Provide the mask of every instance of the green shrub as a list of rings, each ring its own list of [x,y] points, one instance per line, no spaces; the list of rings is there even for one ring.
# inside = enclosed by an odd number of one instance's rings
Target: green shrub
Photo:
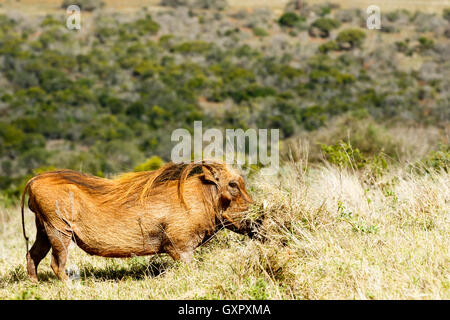
[[[406,41],[397,41],[395,42],[396,50],[399,52],[401,52],[408,56],[410,56],[413,54],[414,50],[410,48],[409,47],[409,39],[404,40]]]
[[[333,164],[346,168],[360,169],[366,166],[367,162],[367,158],[362,154],[358,148],[354,148],[349,144],[345,142],[341,141],[334,145],[328,145],[322,144],[321,148],[325,155],[328,161]]]
[[[419,41],[419,45],[418,50],[421,51],[425,51],[433,48],[434,47],[434,43],[433,39],[428,38],[423,36],[422,36],[418,39]]]
[[[116,116],[110,115],[105,115],[103,116],[98,116],[96,119],[89,123],[85,124],[81,133],[81,137],[87,142],[92,143],[98,140],[103,141],[109,141],[119,139],[121,139],[125,141],[133,136],[133,134],[130,127],[129,127],[124,123],[120,122]]]
[[[141,36],[150,34],[151,35],[156,34],[159,30],[160,27],[158,23],[157,23],[152,19],[151,15],[147,14],[144,18],[136,20],[130,25],[130,29],[136,32]]]
[[[270,87],[265,87],[254,84],[253,84],[243,89],[239,89],[231,91],[228,95],[231,96],[236,103],[240,103],[244,101],[247,101],[253,98],[261,97],[274,96],[276,95],[276,91],[274,88]]]
[[[44,167],[39,167],[32,170],[33,175],[38,175],[46,172],[53,171],[57,169],[55,166],[42,166]]]
[[[322,6],[320,9],[319,14],[318,12],[319,16],[323,17],[331,13],[332,9],[331,7],[326,6]]]
[[[339,46],[336,41],[332,40],[330,40],[325,43],[321,45],[320,45],[318,49],[320,53],[326,53],[330,51],[334,51],[339,50]]]
[[[162,159],[160,157],[156,156],[152,156],[152,157],[145,161],[145,162],[138,165],[134,168],[134,172],[149,171],[157,170],[158,169],[164,165],[164,163]]]
[[[399,12],[397,11],[390,11],[392,12],[387,12],[385,15],[388,21],[393,22],[397,21],[399,17]]]
[[[255,27],[254,29],[253,27],[253,32],[255,36],[260,37],[265,37],[269,35],[269,34],[266,29],[259,27]]]
[[[185,54],[204,54],[208,51],[213,47],[213,44],[205,41],[198,40],[196,41],[184,42],[184,43],[176,45],[172,48],[172,51],[175,52]]]
[[[383,153],[396,160],[404,154],[399,154],[401,146],[387,130],[386,127],[379,124],[369,117],[358,119],[350,115],[348,115],[335,121],[335,128],[331,131],[325,137],[321,138],[322,142],[329,144],[335,144],[338,140],[346,141],[353,147],[358,149],[364,154],[370,156],[374,156],[380,153]],[[362,113],[362,115],[367,114],[363,112],[366,109],[356,109]]]
[[[50,157],[51,153],[45,149],[41,147],[34,147],[23,151],[21,155],[19,160],[19,164],[21,168],[26,168],[28,171],[38,167],[47,166],[48,164],[48,160]]]
[[[279,26],[288,27],[292,27],[290,28],[297,26],[302,22],[306,20],[304,18],[299,16],[295,13],[291,12],[286,12],[288,13],[285,13],[279,18],[278,23],[281,25]]]
[[[337,37],[336,40],[341,50],[350,50],[355,48],[359,48],[361,47],[366,35],[365,34],[361,29],[347,29],[340,32]]]
[[[359,150],[361,154],[367,157],[372,158],[380,154],[383,154],[390,159],[398,161],[411,152],[409,148],[405,149],[397,139],[391,135],[387,128],[374,121],[367,113],[367,109],[355,109],[349,114],[335,118],[332,125],[331,124],[318,131],[307,133],[303,136],[303,140],[319,141],[321,144],[334,146],[339,144],[339,142],[344,141],[353,148]],[[311,161],[319,161],[322,157],[322,151],[319,145],[311,145],[309,156]],[[322,113],[327,111],[322,107]],[[333,108],[336,104],[332,104]]]
[[[334,145],[328,145],[322,144],[321,148],[326,158],[329,162],[342,168],[350,168],[354,170],[365,169],[369,170],[372,176],[381,176],[383,172],[387,169],[387,162],[385,154],[382,152],[370,157],[363,154],[358,148],[354,148],[351,144],[341,141]]]
[[[440,171],[450,172],[450,144],[441,144],[438,150],[430,152],[425,158],[415,163],[414,167],[416,171],[420,171],[428,173],[431,171],[435,171],[439,172]]]
[[[325,109],[321,106],[312,106],[301,110],[300,115],[301,113],[301,121],[303,125],[306,130],[314,130],[319,128],[324,125],[328,118],[327,114],[325,113]]]
[[[161,71],[161,67],[153,61],[151,60],[142,60],[133,70],[133,75],[135,75],[139,76],[143,78],[147,78],[157,74]]]
[[[61,26],[62,21],[60,20],[55,19],[53,16],[49,15],[47,15],[43,20],[40,25],[42,27],[57,25],[57,26]]]
[[[309,34],[314,37],[321,36],[319,37],[325,38],[329,37],[331,29],[332,30],[340,27],[340,22],[334,19],[328,18],[319,18],[312,23],[309,29]],[[319,30],[319,32],[318,33],[314,30]]]
[[[3,122],[0,122],[0,154],[4,146],[5,147],[17,147],[25,138],[25,134],[19,129],[11,125],[7,124]]]

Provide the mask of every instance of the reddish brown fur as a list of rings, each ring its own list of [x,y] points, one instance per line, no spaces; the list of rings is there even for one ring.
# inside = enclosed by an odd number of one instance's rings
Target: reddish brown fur
[[[191,261],[194,249],[210,237],[222,226],[243,233],[247,232],[248,226],[245,222],[243,212],[247,210],[252,201],[246,190],[242,177],[220,162],[201,162],[186,164],[169,164],[159,170],[148,172],[130,173],[113,180],[95,177],[68,170],[47,172],[30,179],[26,186],[22,199],[22,218],[25,196],[29,194],[28,207],[35,213],[37,230],[36,240],[29,252],[27,244],[27,271],[31,279],[37,280],[37,265],[52,248],[52,268],[59,279],[67,279],[64,270],[67,257],[68,246],[72,240],[87,253],[107,257],[127,257],[163,253],[167,253],[176,260]],[[24,236],[28,242],[24,228]]]

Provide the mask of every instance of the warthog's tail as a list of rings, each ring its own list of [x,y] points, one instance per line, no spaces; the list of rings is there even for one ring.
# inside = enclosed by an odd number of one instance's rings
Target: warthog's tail
[[[25,197],[29,190],[30,184],[32,180],[31,178],[27,183],[23,192],[21,199],[21,207],[22,225],[23,235],[25,239],[26,246],[26,250],[27,252],[29,251],[29,247],[28,242],[29,244],[29,239],[26,234],[24,218],[24,207]]]

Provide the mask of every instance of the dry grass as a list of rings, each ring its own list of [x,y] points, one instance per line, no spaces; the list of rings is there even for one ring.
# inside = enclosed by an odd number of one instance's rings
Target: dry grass
[[[128,259],[109,259],[89,256],[72,244],[68,267],[80,271],[80,278],[65,284],[56,280],[49,266],[49,256],[41,263],[39,275],[42,280],[38,285],[26,279],[24,243],[21,233],[19,210],[4,209],[0,211],[0,299],[218,299],[449,299],[449,251],[450,176],[446,173],[416,176],[397,168],[371,185],[364,184],[358,173],[353,173],[326,166],[306,170],[299,164],[285,166],[277,179],[256,176],[250,180],[250,189],[257,202],[255,212],[265,211],[269,217],[265,224],[268,240],[263,244],[232,233],[223,231],[207,245],[197,249],[194,263],[187,265],[173,262],[168,256],[140,257]],[[27,212],[27,227],[30,233],[34,231],[32,214]]]
[[[386,12],[398,9],[407,9],[411,11],[419,10],[428,13],[442,13],[443,9],[450,6],[450,1],[446,0],[434,0],[430,1],[422,0],[385,0],[383,1],[377,1],[375,4],[381,8],[382,12]],[[60,6],[63,0],[23,0],[19,1],[11,0],[6,0],[3,4],[3,8],[0,8],[0,13],[3,9],[8,10],[10,9],[24,11],[31,13],[56,12],[61,11]],[[231,9],[250,8],[259,8],[264,7],[272,9],[277,14],[281,14],[289,0],[228,0]],[[108,8],[115,10],[128,11],[138,10],[145,6],[152,8],[158,8],[161,0],[103,0],[106,4]],[[328,2],[337,3],[343,8],[356,8],[365,9],[375,2],[372,0],[305,0],[309,4],[314,4]]]

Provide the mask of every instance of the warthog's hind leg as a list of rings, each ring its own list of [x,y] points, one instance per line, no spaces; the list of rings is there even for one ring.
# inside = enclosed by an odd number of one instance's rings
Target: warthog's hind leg
[[[39,264],[42,259],[46,256],[50,249],[50,243],[44,227],[36,217],[36,226],[37,230],[36,239],[32,247],[29,251],[26,256],[27,262],[27,273],[31,280],[36,282],[38,281],[37,274],[37,269]]]
[[[66,235],[55,229],[51,229],[53,230],[48,230],[48,238],[51,245],[52,251],[52,257],[51,266],[54,272],[59,279],[64,281],[68,279],[67,275],[65,273],[65,267],[67,259],[68,253],[68,249],[71,241],[71,237]]]

